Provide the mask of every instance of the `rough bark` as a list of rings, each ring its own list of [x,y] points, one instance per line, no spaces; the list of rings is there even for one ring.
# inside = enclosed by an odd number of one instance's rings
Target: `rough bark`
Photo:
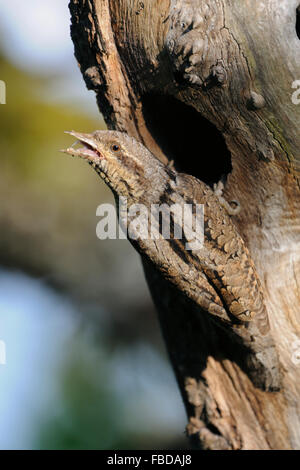
[[[99,108],[109,127],[127,132],[141,141],[162,161],[174,160],[177,168],[210,184],[218,181],[222,175],[226,177],[225,197],[229,200],[238,200],[243,211],[233,220],[249,248],[264,287],[265,299],[283,376],[281,391],[271,393],[260,390],[251,382],[243,363],[243,350],[204,318],[194,315],[192,306],[145,263],[146,276],[159,312],[162,329],[186,407],[189,421],[187,429],[196,446],[209,449],[300,449],[300,366],[297,357],[299,347],[300,287],[300,189],[299,178],[300,156],[300,106],[297,102],[297,82],[300,78],[300,46],[296,23],[298,0],[143,0],[71,0],[70,6],[75,54],[88,87],[96,92]]]

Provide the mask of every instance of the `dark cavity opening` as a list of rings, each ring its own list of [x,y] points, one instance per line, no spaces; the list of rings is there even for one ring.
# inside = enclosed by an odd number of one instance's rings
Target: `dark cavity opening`
[[[300,39],[300,5],[299,5],[296,11],[296,32],[299,39]]]
[[[150,94],[143,97],[143,113],[146,124],[153,137],[166,155],[170,161],[174,160],[176,170],[182,172],[193,175],[211,186],[232,171],[231,156],[224,139],[222,135],[213,124],[203,117],[192,107],[187,105],[172,97],[163,95]]]

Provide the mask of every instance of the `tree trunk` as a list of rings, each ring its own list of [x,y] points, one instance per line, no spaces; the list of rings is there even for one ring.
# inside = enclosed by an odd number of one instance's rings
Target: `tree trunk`
[[[192,307],[180,293],[174,289],[144,262],[146,276],[159,313],[162,329],[187,411],[189,422],[186,430],[196,446],[207,449],[300,449],[300,326],[300,178],[300,132],[300,56],[298,0],[115,0],[71,0],[70,5],[75,53],[88,88],[95,90],[100,110],[109,128],[125,131],[140,140],[163,162],[174,160],[176,169],[193,175],[211,185],[225,178],[225,196],[227,200],[239,200],[242,210],[233,220],[249,248],[263,285],[270,323],[280,362],[282,381],[280,392],[268,392],[256,388],[243,365],[241,349],[213,324],[195,315]]]

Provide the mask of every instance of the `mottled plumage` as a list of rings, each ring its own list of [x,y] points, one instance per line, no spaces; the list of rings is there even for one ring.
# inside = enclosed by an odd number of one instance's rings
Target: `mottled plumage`
[[[264,335],[269,331],[268,317],[264,303],[262,287],[249,252],[222,203],[223,199],[208,186],[199,180],[189,175],[179,173],[163,164],[141,144],[124,133],[113,131],[97,131],[92,134],[70,133],[83,144],[83,148],[70,148],[65,151],[74,156],[79,156],[87,160],[113,191],[116,197],[126,197],[128,206],[139,203],[149,207],[154,204],[180,205],[189,204],[204,204],[204,246],[200,249],[186,251],[184,239],[164,239],[161,235],[158,239],[136,240],[133,233],[129,233],[129,238],[137,250],[149,259],[160,272],[181,291],[194,301],[198,306],[223,322],[233,325],[246,325],[254,318],[260,333]]]

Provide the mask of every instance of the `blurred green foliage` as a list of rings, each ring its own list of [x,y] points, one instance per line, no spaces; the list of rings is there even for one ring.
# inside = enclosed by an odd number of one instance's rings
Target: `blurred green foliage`
[[[146,431],[133,432],[134,425],[128,428],[126,408],[126,396],[120,399],[121,393],[117,394],[111,382],[112,366],[111,359],[108,354],[103,353],[90,337],[88,343],[82,343],[82,337],[73,340],[73,345],[69,349],[63,361],[60,376],[60,402],[57,410],[51,412],[40,429],[37,441],[37,448],[42,449],[158,449],[177,447],[185,447],[186,443],[183,434],[180,439],[180,430],[174,430],[174,435],[169,435],[158,429],[152,432]],[[133,415],[132,422],[136,421]]]
[[[96,207],[103,201],[113,201],[111,194],[88,165],[60,153],[59,149],[71,145],[70,136],[65,135],[63,131],[72,129],[87,132],[104,127],[102,119],[95,120],[71,106],[54,103],[47,95],[48,81],[21,71],[0,55],[0,79],[5,81],[7,86],[7,104],[0,106],[1,169],[0,174],[0,264],[33,274],[61,289],[80,302],[85,316],[90,303],[109,310],[111,319],[121,326],[123,336],[130,331],[129,336],[132,340],[139,330],[157,343],[158,326],[153,313],[138,258],[127,242],[104,241],[101,245],[95,236],[96,218]],[[126,398],[122,403],[116,395],[110,382],[109,358],[93,344],[83,347],[76,340],[68,351],[60,366],[60,401],[54,411],[50,409],[41,426],[36,447],[44,449],[95,449],[154,448],[173,447],[171,440],[180,436],[181,430],[174,430],[174,435],[170,436],[159,433],[134,433],[128,430],[122,418],[125,412]],[[95,331],[97,328],[97,318],[93,318]],[[87,315],[85,322],[92,321]],[[123,295],[116,295],[117,289]]]
[[[110,384],[110,371],[107,365],[110,359],[103,357],[98,348],[93,346],[91,341],[88,348],[78,341],[74,340],[73,346],[66,355],[60,376],[61,390],[61,413],[55,413],[48,417],[48,421],[41,427],[38,446],[42,449],[123,449],[135,447],[137,442],[134,436],[130,435],[122,425],[122,415],[124,411],[124,404],[118,401]]]
[[[0,107],[1,124],[0,129],[1,151],[0,192],[1,207],[0,214],[0,229],[2,233],[0,240],[0,262],[11,267],[21,268],[30,273],[41,276],[46,280],[63,289],[70,289],[73,293],[77,292],[79,298],[87,297],[98,302],[97,288],[101,277],[101,267],[108,269],[103,278],[110,279],[109,273],[115,246],[107,244],[104,251],[95,235],[97,206],[104,201],[114,202],[110,192],[91,169],[81,161],[62,154],[59,150],[70,145],[73,140],[63,131],[74,129],[86,132],[105,126],[100,116],[98,121],[80,112],[71,105],[53,103],[47,96],[48,80],[30,76],[0,57],[1,79],[5,81],[7,86],[7,104]]]
[[[6,83],[7,91],[7,104],[1,107],[1,125],[0,129],[1,143],[1,164],[13,165],[14,173],[22,179],[31,178],[37,176],[45,178],[44,183],[49,182],[52,176],[53,167],[58,174],[64,170],[61,166],[70,165],[58,153],[58,149],[70,143],[70,138],[63,135],[63,131],[75,128],[87,132],[104,126],[103,120],[99,117],[99,121],[92,119],[88,116],[80,113],[70,106],[59,106],[47,101],[47,80],[36,76],[31,76],[17,68],[0,56],[1,79]],[[55,77],[51,77],[52,82]]]

